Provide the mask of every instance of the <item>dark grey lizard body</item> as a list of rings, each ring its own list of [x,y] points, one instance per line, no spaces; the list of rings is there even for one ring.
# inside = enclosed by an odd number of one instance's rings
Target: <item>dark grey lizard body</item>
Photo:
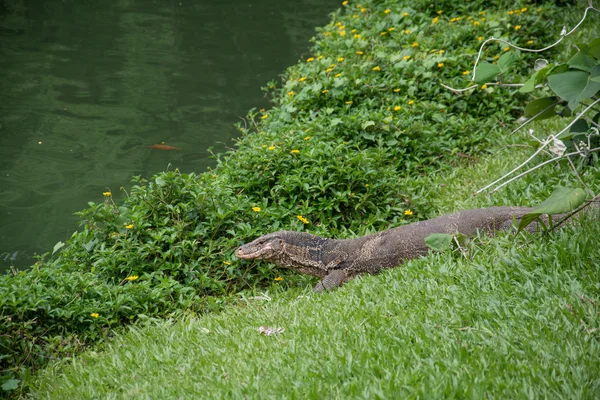
[[[402,226],[359,238],[342,240],[324,238],[303,232],[281,231],[265,235],[237,249],[234,254],[241,259],[264,259],[281,266],[314,276],[323,278],[315,288],[315,292],[339,287],[348,280],[361,273],[377,273],[383,269],[397,266],[406,260],[427,254],[428,248],[424,238],[434,233],[474,235],[478,231],[491,234],[499,230],[506,230],[513,226],[513,220],[517,221],[532,210],[526,207],[492,207],[464,211]],[[528,227],[528,231],[534,231],[536,227],[536,222]]]

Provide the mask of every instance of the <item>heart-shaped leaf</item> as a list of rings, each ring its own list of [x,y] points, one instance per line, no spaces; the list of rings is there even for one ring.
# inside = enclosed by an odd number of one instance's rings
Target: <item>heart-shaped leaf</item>
[[[475,78],[474,78],[477,83],[482,83],[489,82],[493,78],[497,76],[501,71],[497,65],[489,63],[484,61],[479,64],[476,69],[475,74]]]
[[[545,200],[536,207],[532,208],[531,212],[525,215],[521,220],[518,229],[519,232],[529,225],[535,219],[544,214],[552,215],[557,214],[566,213],[573,210],[583,203],[585,200],[586,195],[584,190],[579,188],[572,188],[557,186],[553,193]]]

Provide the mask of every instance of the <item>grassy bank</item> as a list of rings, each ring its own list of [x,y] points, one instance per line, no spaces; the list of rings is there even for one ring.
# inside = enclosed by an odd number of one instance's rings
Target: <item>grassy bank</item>
[[[495,35],[524,46],[543,45],[556,37],[555,16],[577,12],[550,4],[537,6],[500,2],[472,2],[462,5],[446,2],[434,10],[427,1],[401,2],[350,3],[332,16],[332,22],[319,30],[311,53],[266,88],[275,105],[269,110],[252,110],[240,128],[241,137],[233,151],[219,157],[219,167],[201,175],[166,172],[147,180],[137,178],[125,202],[116,205],[110,193],[81,213],[83,227],[54,256],[41,259],[29,272],[2,277],[0,284],[2,367],[5,377],[25,377],[52,359],[74,355],[132,322],[171,316],[175,313],[216,311],[234,302],[240,291],[276,290],[277,300],[267,304],[254,300],[218,314],[136,329],[107,346],[103,354],[90,353],[67,368],[56,366],[31,383],[39,396],[103,397],[113,392],[151,397],[251,395],[282,396],[313,396],[324,386],[333,394],[370,397],[415,392],[477,397],[477,393],[525,393],[532,387],[536,394],[564,393],[577,386],[583,398],[598,386],[590,374],[597,369],[597,336],[592,326],[599,281],[593,266],[598,260],[596,226],[560,233],[555,241],[537,238],[531,246],[507,236],[484,249],[473,248],[474,259],[470,262],[448,254],[417,261],[377,277],[367,277],[335,293],[316,298],[303,290],[310,279],[266,264],[241,262],[233,257],[235,247],[265,232],[281,229],[305,230],[327,236],[350,237],[411,222],[456,209],[497,204],[528,204],[549,194],[556,183],[578,185],[567,169],[552,166],[505,189],[499,196],[471,198],[467,195],[517,158],[519,148],[509,147],[490,158],[489,152],[524,139],[504,136],[505,126],[520,115],[526,97],[506,88],[480,87],[457,97],[439,84],[464,87],[482,38]],[[523,82],[535,57],[524,55],[504,77],[507,81]],[[547,360],[564,360],[561,384],[544,384],[553,376]],[[256,323],[286,328],[283,334],[266,338],[256,333]],[[493,44],[483,57],[492,63],[509,50]],[[588,168],[583,178],[597,191],[598,169]],[[551,344],[559,348],[568,335],[569,345],[541,357]],[[537,379],[529,365],[545,370]],[[542,330],[540,321],[552,321],[551,328]],[[530,347],[519,345],[524,337],[533,341]]]
[[[599,295],[600,227],[596,220],[585,219],[582,226],[570,227],[549,238],[504,235],[492,241],[488,239],[472,250],[469,259],[447,253],[409,262],[401,268],[351,281],[338,291],[320,296],[311,293],[310,288],[268,292],[272,300],[240,300],[240,305],[217,314],[166,321],[135,328],[111,342],[99,352],[89,352],[72,363],[56,365],[34,383],[36,396],[45,398],[317,398],[594,398],[600,390]],[[274,336],[262,336],[257,330],[262,325],[286,330]]]

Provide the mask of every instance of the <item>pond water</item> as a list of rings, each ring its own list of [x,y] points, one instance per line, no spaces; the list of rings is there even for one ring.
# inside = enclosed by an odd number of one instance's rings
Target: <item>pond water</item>
[[[117,201],[124,196],[119,187],[128,188],[133,175],[148,176],[168,168],[178,168],[184,172],[201,172],[214,164],[207,149],[212,146],[216,153],[230,145],[237,134],[234,124],[252,107],[269,107],[259,88],[276,77],[308,51],[315,27],[328,23],[329,15],[342,1],[314,0],[287,2],[276,0],[207,0],[185,1],[131,0],[96,1],[84,0],[5,0],[0,6],[0,271],[10,267],[23,268],[31,265],[33,255],[50,251],[58,241],[66,241],[77,228],[78,218],[72,214],[87,207],[87,201],[102,202],[102,192],[110,190]],[[150,149],[151,144],[163,144],[182,149],[171,151]]]

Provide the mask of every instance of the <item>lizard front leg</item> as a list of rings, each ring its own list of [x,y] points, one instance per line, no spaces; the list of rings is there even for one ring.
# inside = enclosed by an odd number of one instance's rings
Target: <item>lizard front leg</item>
[[[314,288],[314,292],[320,293],[324,291],[331,290],[339,287],[350,278],[348,276],[344,269],[334,269],[320,281]]]

